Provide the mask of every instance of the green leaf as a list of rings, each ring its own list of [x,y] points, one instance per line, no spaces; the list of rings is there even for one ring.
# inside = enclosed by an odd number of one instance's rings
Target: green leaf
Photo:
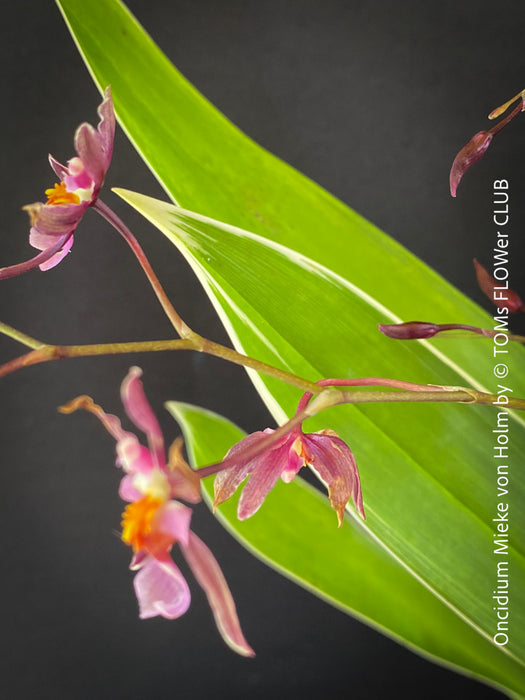
[[[419,581],[482,636],[491,640],[498,627],[491,594],[497,583],[497,561],[502,558],[493,555],[493,518],[497,517],[495,471],[492,455],[498,414],[491,407],[471,406],[361,404],[335,408],[308,421],[308,429],[333,428],[353,448],[361,471],[367,517],[366,530]],[[401,366],[405,379],[421,378],[456,385],[462,382],[454,368],[435,355],[428,343],[399,343],[378,335],[375,326],[385,312],[343,279],[303,256],[251,234],[142,195],[120,190],[119,194],[153,223],[181,250],[205,287],[237,347],[252,356],[310,378],[367,376],[371,366],[379,376],[395,376]],[[507,645],[496,649],[498,656],[514,661],[515,678],[524,683],[525,613],[525,562],[523,542],[513,535],[525,527],[521,505],[525,489],[523,474],[514,474],[511,492],[501,501],[510,504],[512,543],[505,560],[512,563],[512,631]],[[299,399],[297,389],[272,379],[255,377],[257,388],[278,420],[292,414]],[[525,457],[524,436],[519,417],[510,423],[515,464]],[[342,558],[354,557],[352,550],[343,549],[332,564],[332,572]],[[515,367],[514,381],[523,383],[523,371]]]
[[[458,670],[466,669],[482,678],[505,686],[516,674],[515,664],[462,620],[412,576],[357,524],[347,519],[339,531],[334,526],[334,514],[321,494],[302,480],[297,479],[290,484],[278,483],[257,515],[248,521],[240,522],[236,517],[237,496],[217,510],[217,517],[236,539],[270,566],[313,593],[430,658]],[[224,418],[203,409],[177,402],[169,402],[167,408],[182,428],[192,465],[199,466],[219,460],[229,447],[245,435],[242,431]],[[210,507],[213,497],[212,481],[205,482],[205,498]],[[518,681],[512,688],[523,688]],[[350,552],[351,556],[342,556],[342,552]]]

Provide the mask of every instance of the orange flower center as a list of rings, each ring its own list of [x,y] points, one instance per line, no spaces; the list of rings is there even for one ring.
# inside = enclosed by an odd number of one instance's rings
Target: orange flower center
[[[136,552],[144,548],[152,529],[152,520],[159,507],[165,501],[147,495],[141,499],[128,505],[123,513],[122,528],[122,540],[133,547],[134,551]]]
[[[67,191],[66,186],[64,182],[60,182],[59,184],[55,184],[53,188],[45,190],[45,194],[47,197],[46,205],[55,205],[78,204],[80,203],[80,199],[77,194]]]

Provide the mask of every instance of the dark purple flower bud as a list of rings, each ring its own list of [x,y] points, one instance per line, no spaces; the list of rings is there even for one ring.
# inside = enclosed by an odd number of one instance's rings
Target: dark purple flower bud
[[[408,340],[413,339],[423,339],[432,337],[440,331],[441,327],[437,324],[427,322],[414,321],[397,324],[378,324],[379,330],[387,336],[394,339]]]
[[[475,258],[473,262],[479,287],[488,298],[499,308],[507,308],[510,313],[515,313],[519,311],[525,311],[525,306],[519,295],[511,289],[507,289],[502,282],[495,280],[483,266]]]
[[[489,119],[495,119],[505,112],[517,99],[519,101],[518,105],[503,119],[487,131],[481,131],[475,134],[469,141],[460,151],[454,159],[450,173],[450,187],[451,195],[455,198],[458,185],[464,174],[470,167],[482,157],[490,144],[493,136],[506,126],[519,112],[525,110],[525,91],[522,91],[489,114]]]
[[[473,136],[470,140],[459,152],[454,159],[450,173],[450,187],[451,195],[455,198],[458,185],[464,174],[470,167],[482,157],[490,144],[494,134],[487,131],[480,131]]]

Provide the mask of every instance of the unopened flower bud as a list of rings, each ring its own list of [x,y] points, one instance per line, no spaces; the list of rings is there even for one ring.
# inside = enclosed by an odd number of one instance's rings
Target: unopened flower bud
[[[387,336],[394,339],[408,340],[413,339],[423,339],[432,337],[440,331],[440,325],[427,322],[414,321],[397,324],[378,324],[379,330]]]

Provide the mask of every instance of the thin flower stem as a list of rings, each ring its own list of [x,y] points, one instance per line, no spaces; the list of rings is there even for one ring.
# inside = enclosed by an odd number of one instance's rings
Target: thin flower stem
[[[398,402],[455,402],[491,405],[496,403],[498,396],[469,388],[419,384],[395,379],[373,377],[352,379],[325,379],[315,383],[236,352],[231,349],[197,336],[192,338],[165,340],[83,345],[50,345],[29,337],[4,323],[0,323],[1,332],[35,349],[0,366],[0,378],[27,366],[67,358],[147,352],[190,350],[206,353],[255,370],[281,380],[305,391],[298,408],[298,412],[292,420],[294,426],[302,422],[305,418],[329,407],[343,403]],[[343,391],[329,387],[337,386],[380,386],[404,391]],[[509,398],[507,407],[525,411],[525,399]],[[307,405],[314,394],[318,397],[308,406]],[[283,428],[278,437],[287,431]]]
[[[444,391],[448,390],[437,385],[423,385],[407,381],[376,377],[370,377],[366,378],[346,379],[335,378],[321,380],[315,383],[320,387],[351,386],[378,386],[402,389],[412,392]],[[297,412],[304,410],[316,392],[306,392],[301,399],[298,405]]]
[[[464,331],[470,333],[474,333],[483,337],[488,337],[492,338],[498,334],[498,332],[490,329],[485,329],[463,324],[440,324],[439,333],[444,332],[448,332],[457,330],[460,331]],[[523,343],[525,343],[525,336],[507,333],[508,340]]]
[[[9,337],[15,340],[24,345],[33,349],[38,349],[44,346],[45,344],[10,326],[0,321],[0,333]]]
[[[0,323],[0,332],[16,339],[29,347],[35,348],[35,351],[14,359],[0,366],[0,378],[27,366],[66,358],[146,352],[185,350],[192,350],[215,356],[238,365],[254,369],[303,390],[319,394],[320,390],[315,383],[268,364],[243,355],[231,349],[200,337],[196,334],[191,338],[180,339],[84,345],[50,345],[29,337],[6,324]]]
[[[122,236],[130,247],[146,275],[162,307],[173,326],[181,338],[191,338],[196,335],[192,330],[182,319],[171,303],[159,280],[149,262],[142,248],[135,237],[130,230],[118,216],[103,202],[99,199],[93,204],[93,208],[111,224]]]

